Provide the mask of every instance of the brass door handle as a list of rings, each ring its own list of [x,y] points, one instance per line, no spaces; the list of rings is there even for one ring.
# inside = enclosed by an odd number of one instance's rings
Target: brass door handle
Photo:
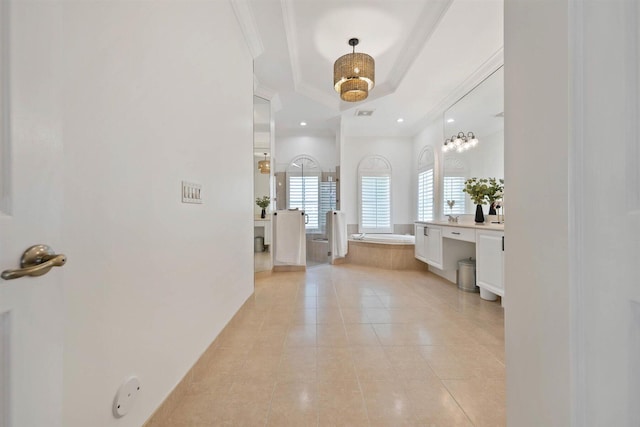
[[[20,263],[21,268],[12,270],[4,270],[1,275],[2,279],[9,280],[16,279],[25,276],[40,276],[45,274],[54,267],[62,266],[66,263],[67,257],[63,254],[55,254],[52,248],[46,245],[34,245],[27,249],[22,255]]]

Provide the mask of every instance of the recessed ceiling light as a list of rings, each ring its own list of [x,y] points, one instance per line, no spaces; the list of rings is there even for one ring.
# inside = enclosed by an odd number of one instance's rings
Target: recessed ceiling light
[[[453,123],[455,120],[453,118],[449,118],[447,121],[447,123]]]
[[[397,122],[400,123],[404,122],[404,119],[403,118],[399,118],[398,117]]]
[[[307,122],[302,121],[302,122],[299,123],[301,127],[302,126],[307,126]]]

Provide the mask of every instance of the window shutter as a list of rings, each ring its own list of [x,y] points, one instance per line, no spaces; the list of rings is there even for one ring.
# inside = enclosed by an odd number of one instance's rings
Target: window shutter
[[[289,208],[293,209],[297,208],[304,211],[308,218],[306,229],[318,229],[319,225],[318,216],[319,186],[319,176],[289,176],[288,190],[289,194]]]
[[[429,221],[433,220],[434,200],[434,183],[433,185],[434,172],[432,168],[419,173],[418,178],[418,221]]]
[[[320,230],[324,233],[326,226],[326,213],[330,210],[335,208],[336,204],[336,182],[320,182],[320,197],[319,218]]]
[[[444,176],[444,189],[443,193],[444,195],[443,206],[446,214],[456,215],[465,214],[466,210],[466,194],[462,191],[465,187],[465,177],[459,176]],[[447,203],[448,200],[455,200],[455,204],[451,210]]]
[[[390,176],[361,176],[361,226],[365,229],[389,229],[391,225],[390,185]]]

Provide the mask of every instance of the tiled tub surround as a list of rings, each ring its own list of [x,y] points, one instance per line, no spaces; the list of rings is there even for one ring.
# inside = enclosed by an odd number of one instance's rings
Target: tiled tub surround
[[[414,235],[414,224],[393,224],[393,234],[409,234]],[[358,228],[358,224],[347,224],[347,234],[350,235],[355,234],[359,232]]]
[[[361,241],[349,240],[348,245],[348,252],[346,258],[346,262],[352,264],[382,268],[392,270],[428,270],[427,265],[415,258],[415,246],[412,244],[394,244],[372,243]]]
[[[324,265],[302,272],[257,274],[255,291],[187,376],[148,423],[146,427],[261,426],[314,426],[337,425],[368,426],[506,426],[503,312],[499,304],[482,300],[475,295],[460,291],[450,283],[430,273],[414,271],[393,271],[353,265],[332,266]]]

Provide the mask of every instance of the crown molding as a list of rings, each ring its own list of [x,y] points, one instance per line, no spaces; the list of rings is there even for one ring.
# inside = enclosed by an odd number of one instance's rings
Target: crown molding
[[[298,47],[296,35],[297,29],[295,21],[294,6],[292,0],[281,0],[281,7],[283,15],[283,19],[286,38],[290,61],[290,63],[295,89],[298,90],[298,87],[302,80],[302,76],[300,66],[300,62],[298,54]]]
[[[429,112],[415,123],[412,127],[413,134],[415,135],[422,131],[428,124],[443,114],[445,110],[457,102],[498,69],[504,65],[504,47],[502,46],[493,54],[468,77],[449,94],[444,98]]]
[[[271,112],[274,113],[280,111],[282,108],[282,104],[281,99],[277,91],[260,83],[256,75],[254,73],[254,95],[259,97],[270,101]]]
[[[257,26],[253,12],[248,0],[229,0],[233,9],[251,55],[254,59],[261,55],[264,51],[264,47]]]

